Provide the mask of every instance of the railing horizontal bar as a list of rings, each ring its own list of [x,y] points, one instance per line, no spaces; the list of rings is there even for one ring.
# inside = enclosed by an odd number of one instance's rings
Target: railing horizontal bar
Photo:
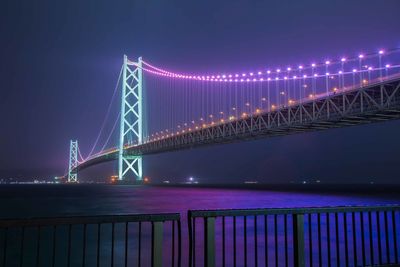
[[[175,221],[180,220],[180,213],[165,213],[163,214],[146,214],[124,215],[117,215],[95,216],[83,216],[61,217],[36,218],[8,219],[0,219],[0,227],[15,227],[44,226],[64,225],[81,224],[96,224],[113,223],[136,222],[152,222]]]
[[[251,209],[236,209],[214,210],[190,210],[188,214],[192,217],[205,217],[228,216],[246,216],[263,215],[304,214],[335,213],[365,212],[384,211],[395,211],[400,210],[400,205],[384,205],[380,206],[369,206],[371,207],[359,206],[361,207],[353,206],[324,207],[318,208],[319,207],[302,208],[285,208]]]

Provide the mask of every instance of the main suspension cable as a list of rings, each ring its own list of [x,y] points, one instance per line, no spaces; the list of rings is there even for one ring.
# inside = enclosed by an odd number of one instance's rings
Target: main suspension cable
[[[106,115],[101,125],[101,126],[100,130],[90,151],[87,157],[85,158],[92,156],[93,152],[96,147],[102,133],[105,126],[110,113],[113,101],[116,95],[120,80],[122,73],[123,68],[121,67],[119,74],[119,75],[116,86],[115,86],[113,94],[107,109]]]

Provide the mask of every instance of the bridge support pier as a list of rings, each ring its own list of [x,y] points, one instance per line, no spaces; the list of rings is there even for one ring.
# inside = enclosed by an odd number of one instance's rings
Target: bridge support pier
[[[68,182],[70,183],[74,183],[78,182],[78,180],[76,168],[78,165],[78,141],[76,140],[70,140],[70,146],[69,161],[68,178]]]
[[[118,178],[120,181],[124,180],[126,175],[132,172],[136,178],[136,182],[142,182],[142,156],[128,155],[125,150],[127,145],[141,144],[143,139],[143,97],[142,74],[142,60],[140,56],[137,62],[130,62],[125,54],[123,65],[122,90],[122,94],[120,122],[119,154],[118,157]]]

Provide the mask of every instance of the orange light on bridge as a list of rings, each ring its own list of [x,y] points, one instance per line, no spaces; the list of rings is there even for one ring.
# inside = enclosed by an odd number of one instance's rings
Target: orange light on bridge
[[[144,183],[149,183],[150,179],[148,177],[144,177]]]
[[[110,176],[110,179],[111,183],[115,183],[117,181],[118,177],[117,175],[114,175]]]

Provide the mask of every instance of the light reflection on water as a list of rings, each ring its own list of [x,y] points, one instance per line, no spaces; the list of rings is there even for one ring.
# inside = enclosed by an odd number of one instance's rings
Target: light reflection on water
[[[190,209],[224,209],[284,207],[305,207],[328,206],[400,204],[400,194],[375,194],[367,193],[363,194],[347,193],[311,193],[307,192],[237,189],[207,188],[160,187],[122,186],[80,185],[25,185],[21,186],[0,186],[1,217],[39,217],[69,215],[79,215],[143,213],[180,212],[182,217],[183,243],[183,267],[187,261],[187,224],[186,212]],[[117,255],[124,249],[121,236],[116,242]],[[145,231],[142,237],[145,244],[150,241],[149,231]],[[102,248],[102,255],[108,255],[107,248]],[[93,260],[96,255],[96,250],[87,252],[92,255]],[[170,242],[167,229],[165,243]],[[137,246],[133,241],[130,247],[134,250]],[[130,235],[135,236],[137,230],[133,229]],[[148,249],[143,249],[144,256],[149,253]],[[131,261],[137,261],[137,257],[133,255]],[[243,257],[240,253],[238,254],[239,262]],[[102,256],[103,260],[110,261],[106,256]],[[221,233],[217,233],[217,239],[220,239]],[[95,240],[89,238],[89,242],[95,242]],[[248,225],[252,225],[251,218]],[[278,233],[280,240],[282,233]],[[227,231],[231,232],[229,225]],[[94,235],[96,229],[92,229]],[[89,237],[93,237],[89,231]],[[258,235],[264,235],[261,231]],[[197,249],[201,252],[201,246]],[[146,265],[143,261],[142,266]],[[107,230],[107,226],[103,229]]]

